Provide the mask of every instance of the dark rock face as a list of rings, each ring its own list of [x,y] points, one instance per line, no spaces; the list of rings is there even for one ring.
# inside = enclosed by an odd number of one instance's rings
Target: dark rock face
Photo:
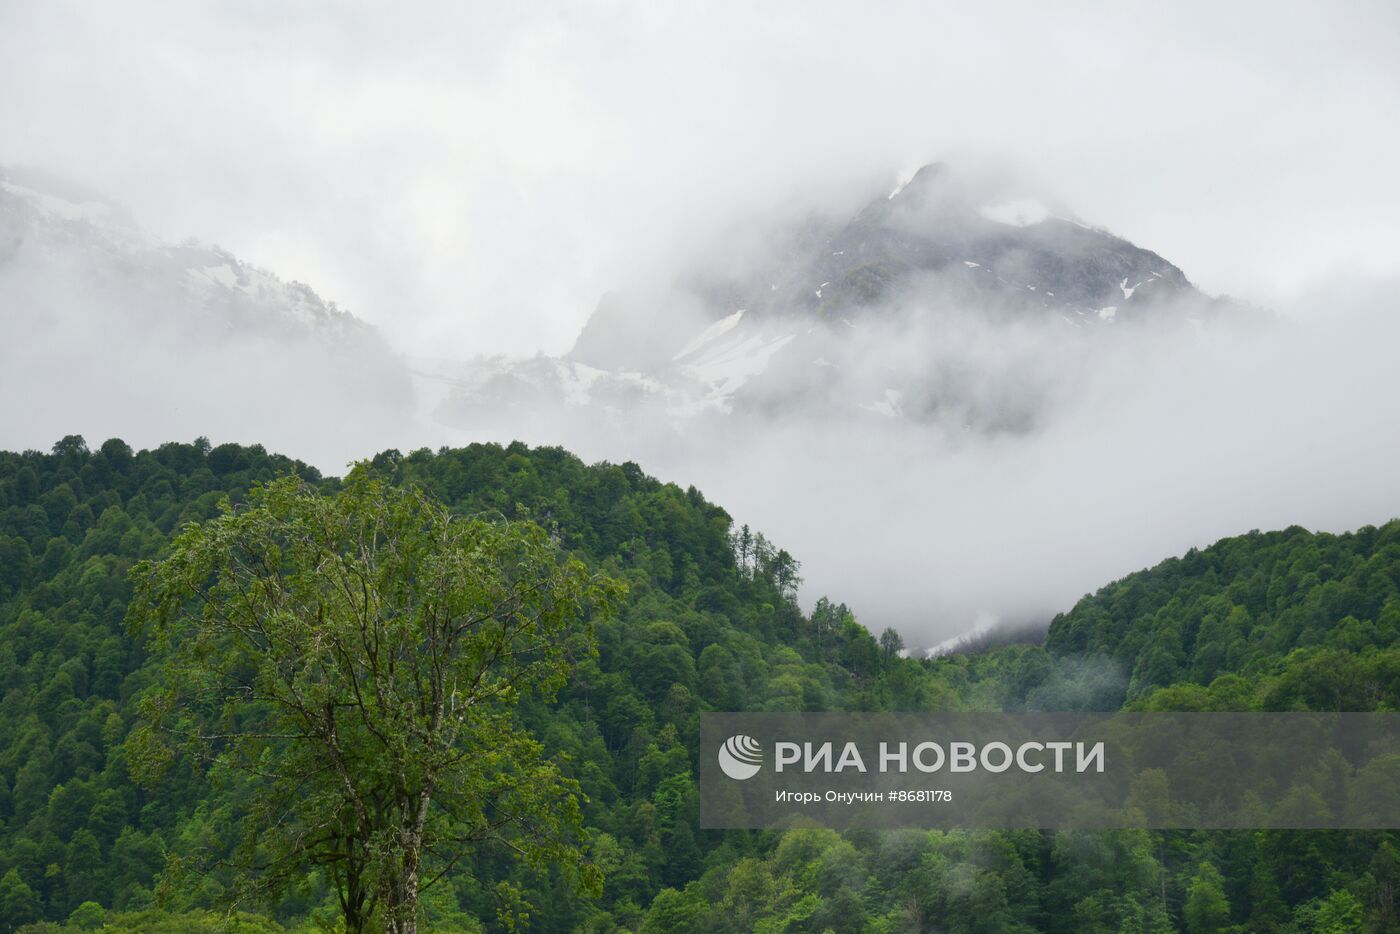
[[[1087,321],[1121,319],[1142,308],[1186,299],[1206,301],[1180,269],[1153,252],[1080,222],[1070,214],[1009,187],[967,182],[937,163],[923,168],[896,193],[875,199],[845,224],[832,229],[818,250],[774,277],[788,286],[754,298],[755,308],[802,308],[825,317],[850,316],[872,306],[893,302],[905,307],[933,297],[942,304],[959,302],[1009,312],[1056,312]],[[940,289],[928,288],[936,278]]]
[[[812,210],[797,219],[738,227],[704,258],[696,258],[668,291],[605,295],[566,358],[489,367],[451,401],[458,415],[490,397],[492,410],[522,412],[546,397],[564,408],[585,406],[625,421],[645,409],[671,422],[707,413],[875,417],[950,424],[958,431],[1026,431],[1034,427],[1057,393],[1071,392],[1059,375],[1113,346],[1110,330],[1124,337],[1152,328],[1206,325],[1237,307],[1199,292],[1180,269],[1157,254],[1093,226],[1014,181],[936,164],[925,166],[896,191],[878,193],[858,210],[835,216]]]
[[[940,163],[922,167],[907,184],[888,196],[878,196],[849,219],[813,217],[773,233],[771,251],[750,263],[742,276],[726,268],[697,268],[677,291],[702,308],[701,321],[713,321],[745,308],[747,328],[776,317],[799,317],[827,323],[855,322],[875,309],[908,313],[974,309],[983,315],[1055,315],[1079,327],[1125,321],[1155,313],[1206,313],[1219,303],[1199,292],[1180,269],[1159,255],[1078,220],[1073,214],[1007,183],[961,176]],[[676,299],[642,301],[607,295],[581,334],[572,358],[598,366],[617,366],[619,353],[633,366],[684,345],[684,339],[659,323]]]

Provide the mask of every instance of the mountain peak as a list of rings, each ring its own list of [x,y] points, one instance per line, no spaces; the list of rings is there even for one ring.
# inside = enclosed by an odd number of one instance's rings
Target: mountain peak
[[[913,195],[936,185],[948,175],[949,168],[946,163],[935,161],[921,166],[908,178],[898,183],[894,190],[887,197],[888,201],[906,193]]]
[[[612,402],[642,392],[671,416],[685,417],[708,409],[727,413],[736,404],[858,408],[880,416],[920,418],[932,412],[969,411],[959,423],[1025,427],[1031,417],[1013,406],[984,405],[985,413],[959,408],[956,398],[969,392],[948,356],[948,329],[1013,322],[1072,337],[1149,321],[1202,322],[1219,304],[1195,289],[1180,269],[1157,254],[1078,220],[1072,212],[1007,173],[935,161],[924,165],[892,192],[875,194],[857,213],[840,218],[807,211],[796,222],[755,225],[764,235],[734,238],[715,260],[697,261],[671,289],[644,293],[609,293],[600,301],[570,353],[555,366],[517,367],[507,380],[497,372],[481,383],[501,390],[498,408],[507,409],[510,394],[555,396],[565,405],[593,404],[606,395]],[[875,334],[901,333],[898,374],[888,344],[869,350]]]

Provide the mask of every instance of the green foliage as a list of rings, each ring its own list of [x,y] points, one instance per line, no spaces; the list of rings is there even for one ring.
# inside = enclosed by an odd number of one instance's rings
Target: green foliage
[[[70,437],[49,453],[0,454],[0,930],[78,930],[104,909],[103,931],[222,932],[249,857],[267,860],[286,842],[275,832],[249,837],[249,820],[280,800],[249,768],[304,765],[271,739],[246,735],[272,722],[266,710],[216,699],[209,675],[246,677],[273,663],[203,629],[153,653],[126,632],[132,565],[179,554],[175,539],[190,522],[219,529],[221,501],[252,522],[255,487],[289,474],[287,497],[319,492],[323,507],[356,482],[425,490],[470,529],[543,529],[527,541],[628,586],[615,617],[595,619],[596,654],[580,653],[558,693],[521,694],[504,721],[525,761],[545,764],[578,789],[581,858],[603,875],[601,891],[579,894],[571,864],[521,860],[506,841],[478,840],[422,898],[427,930],[658,931],[1390,931],[1400,917],[1400,835],[1350,832],[1031,832],[752,833],[700,831],[694,782],[700,710],[1100,709],[1400,710],[1400,523],[1334,537],[1298,530],[1234,537],[1111,584],[1055,620],[1044,645],[1010,644],[928,660],[903,657],[894,632],[876,639],[846,606],[822,598],[808,615],[794,603],[797,562],[694,491],[656,481],[631,464],[586,465],[560,449],[516,445],[380,454],[345,483],[254,447],[197,443],[136,452],[115,439],[94,450]],[[324,931],[340,911],[333,872],[286,860],[262,915],[238,914],[233,931]],[[168,708],[165,726],[235,726],[246,743],[172,743],[167,732],[138,733],[173,687],[205,696],[206,704]],[[169,605],[172,637],[194,621],[198,603]],[[155,791],[133,780],[165,756],[174,756]],[[330,692],[334,658],[310,682]],[[289,646],[298,638],[294,615],[280,617]],[[192,654],[208,648],[214,668],[201,670]],[[298,595],[321,594],[305,579]]]
[[[157,909],[149,909],[136,912],[102,912],[99,906],[97,913],[86,911],[77,912],[64,924],[47,923],[27,925],[18,929],[19,934],[77,934],[94,930],[101,934],[286,934],[287,929],[269,918],[244,912],[226,913],[199,911],[173,913]],[[310,929],[303,934],[313,934]]]
[[[105,920],[106,912],[97,902],[87,901],[78,906],[67,920],[67,925],[84,931],[97,929],[102,926]]]
[[[40,918],[42,914],[42,905],[39,897],[27,884],[16,869],[12,868],[0,880],[0,917],[6,931],[13,931],[20,925]]]
[[[1394,687],[1381,697],[1368,697],[1354,681],[1365,676],[1357,668],[1371,653],[1393,648],[1400,636],[1400,520],[1342,535],[1309,532],[1299,527],[1229,538],[1110,584],[1053,621],[1046,647],[1055,654],[1099,655],[1113,660],[1128,678],[1125,695],[1132,700],[1178,684],[1211,686],[1221,677],[1240,676],[1251,682],[1310,664],[1321,670],[1343,660],[1347,670],[1329,679],[1307,674],[1264,702],[1268,709],[1342,710],[1347,709],[1397,709]],[[1229,703],[1231,699],[1201,695],[1196,703]]]
[[[1203,862],[1187,888],[1187,898],[1183,912],[1188,934],[1213,934],[1222,930],[1230,923],[1230,907],[1223,888],[1223,880],[1218,870],[1211,862]]]
[[[575,658],[592,652],[592,630],[581,623],[594,608],[610,613],[621,586],[590,574],[579,560],[563,560],[545,531],[532,523],[455,517],[419,490],[390,487],[358,468],[339,491],[325,496],[293,476],[256,488],[241,509],[222,502],[218,519],[186,527],[163,560],[135,565],[131,628],[148,631],[163,666],[163,686],[145,695],[142,722],[126,742],[131,769],[151,787],[175,758],[167,737],[247,796],[237,813],[244,834],[235,855],[238,880],[252,882],[260,899],[284,895],[310,866],[320,866],[332,878],[348,932],[382,917],[393,930],[413,928],[421,892],[440,879],[472,847],[497,840],[539,864],[578,865],[582,854],[572,840],[582,828],[572,782],[514,718],[520,698],[557,692]],[[582,862],[580,887],[598,889],[597,869]]]

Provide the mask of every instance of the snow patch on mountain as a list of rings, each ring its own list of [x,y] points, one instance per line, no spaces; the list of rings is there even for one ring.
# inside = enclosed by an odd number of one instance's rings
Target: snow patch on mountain
[[[10,274],[50,281],[62,279],[65,288],[78,290],[112,308],[129,307],[149,320],[164,318],[197,327],[201,316],[224,329],[294,331],[322,338],[378,340],[370,327],[297,281],[285,281],[269,271],[244,263],[226,249],[192,240],[177,244],[166,243],[142,231],[124,208],[75,187],[38,175],[33,179],[15,169],[5,169],[0,174],[0,258],[14,260]]]
[[[1000,382],[966,366],[938,323],[957,313],[973,331],[1002,322],[1090,332],[1180,318],[1195,307],[1210,315],[1216,302],[1195,289],[1182,272],[1161,257],[1103,230],[1084,225],[1050,198],[1029,197],[1018,183],[991,182],[938,163],[908,174],[888,196],[876,188],[865,206],[848,215],[810,211],[757,220],[753,230],[680,268],[675,279],[646,293],[610,292],[601,297],[567,360],[604,370],[584,383],[581,370],[556,370],[539,358],[486,366],[491,375],[458,390],[443,408],[482,420],[491,406],[528,413],[531,400],[554,398],[566,407],[634,405],[677,421],[709,412],[814,410],[949,421],[963,431],[968,424],[1028,427],[1034,414],[1020,399],[1017,377]],[[1131,316],[1118,313],[1131,297]]]
[[[66,180],[32,169],[0,167],[0,311],[12,340],[0,343],[0,398],[30,398],[33,403],[0,412],[0,439],[8,446],[35,444],[39,424],[81,425],[89,437],[122,436],[134,444],[202,434],[230,439],[256,440],[288,449],[303,444],[333,464],[364,453],[363,439],[380,430],[402,432],[416,414],[411,374],[377,331],[306,286],[243,262],[226,250],[192,240],[172,244],[143,231],[125,208]]]
[[[716,340],[732,330],[743,319],[746,309],[740,309],[730,315],[713,323],[690,340],[671,358],[676,361],[680,361],[700,350],[704,346]]]
[[[892,200],[905,190],[918,174],[922,167],[916,167],[901,173],[894,188],[887,196],[887,200]]]
[[[734,393],[751,379],[765,371],[771,358],[795,338],[793,332],[773,338],[759,332],[714,350],[701,357],[683,365],[683,371],[707,388],[702,405],[726,409]]]

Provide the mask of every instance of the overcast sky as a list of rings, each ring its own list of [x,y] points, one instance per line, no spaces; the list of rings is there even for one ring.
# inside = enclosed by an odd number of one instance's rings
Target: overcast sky
[[[0,0],[0,163],[37,165],[84,182],[129,206],[145,227],[167,238],[211,240],[288,278],[301,279],[383,329],[403,350],[451,355],[566,349],[601,292],[666,268],[690,244],[735,218],[803,191],[848,188],[947,154],[976,153],[1008,160],[1084,217],[1165,255],[1205,288],[1284,308],[1323,282],[1392,278],[1400,251],[1400,176],[1393,167],[1400,144],[1400,8],[1388,3],[725,4],[603,3],[537,4],[109,3]]]

